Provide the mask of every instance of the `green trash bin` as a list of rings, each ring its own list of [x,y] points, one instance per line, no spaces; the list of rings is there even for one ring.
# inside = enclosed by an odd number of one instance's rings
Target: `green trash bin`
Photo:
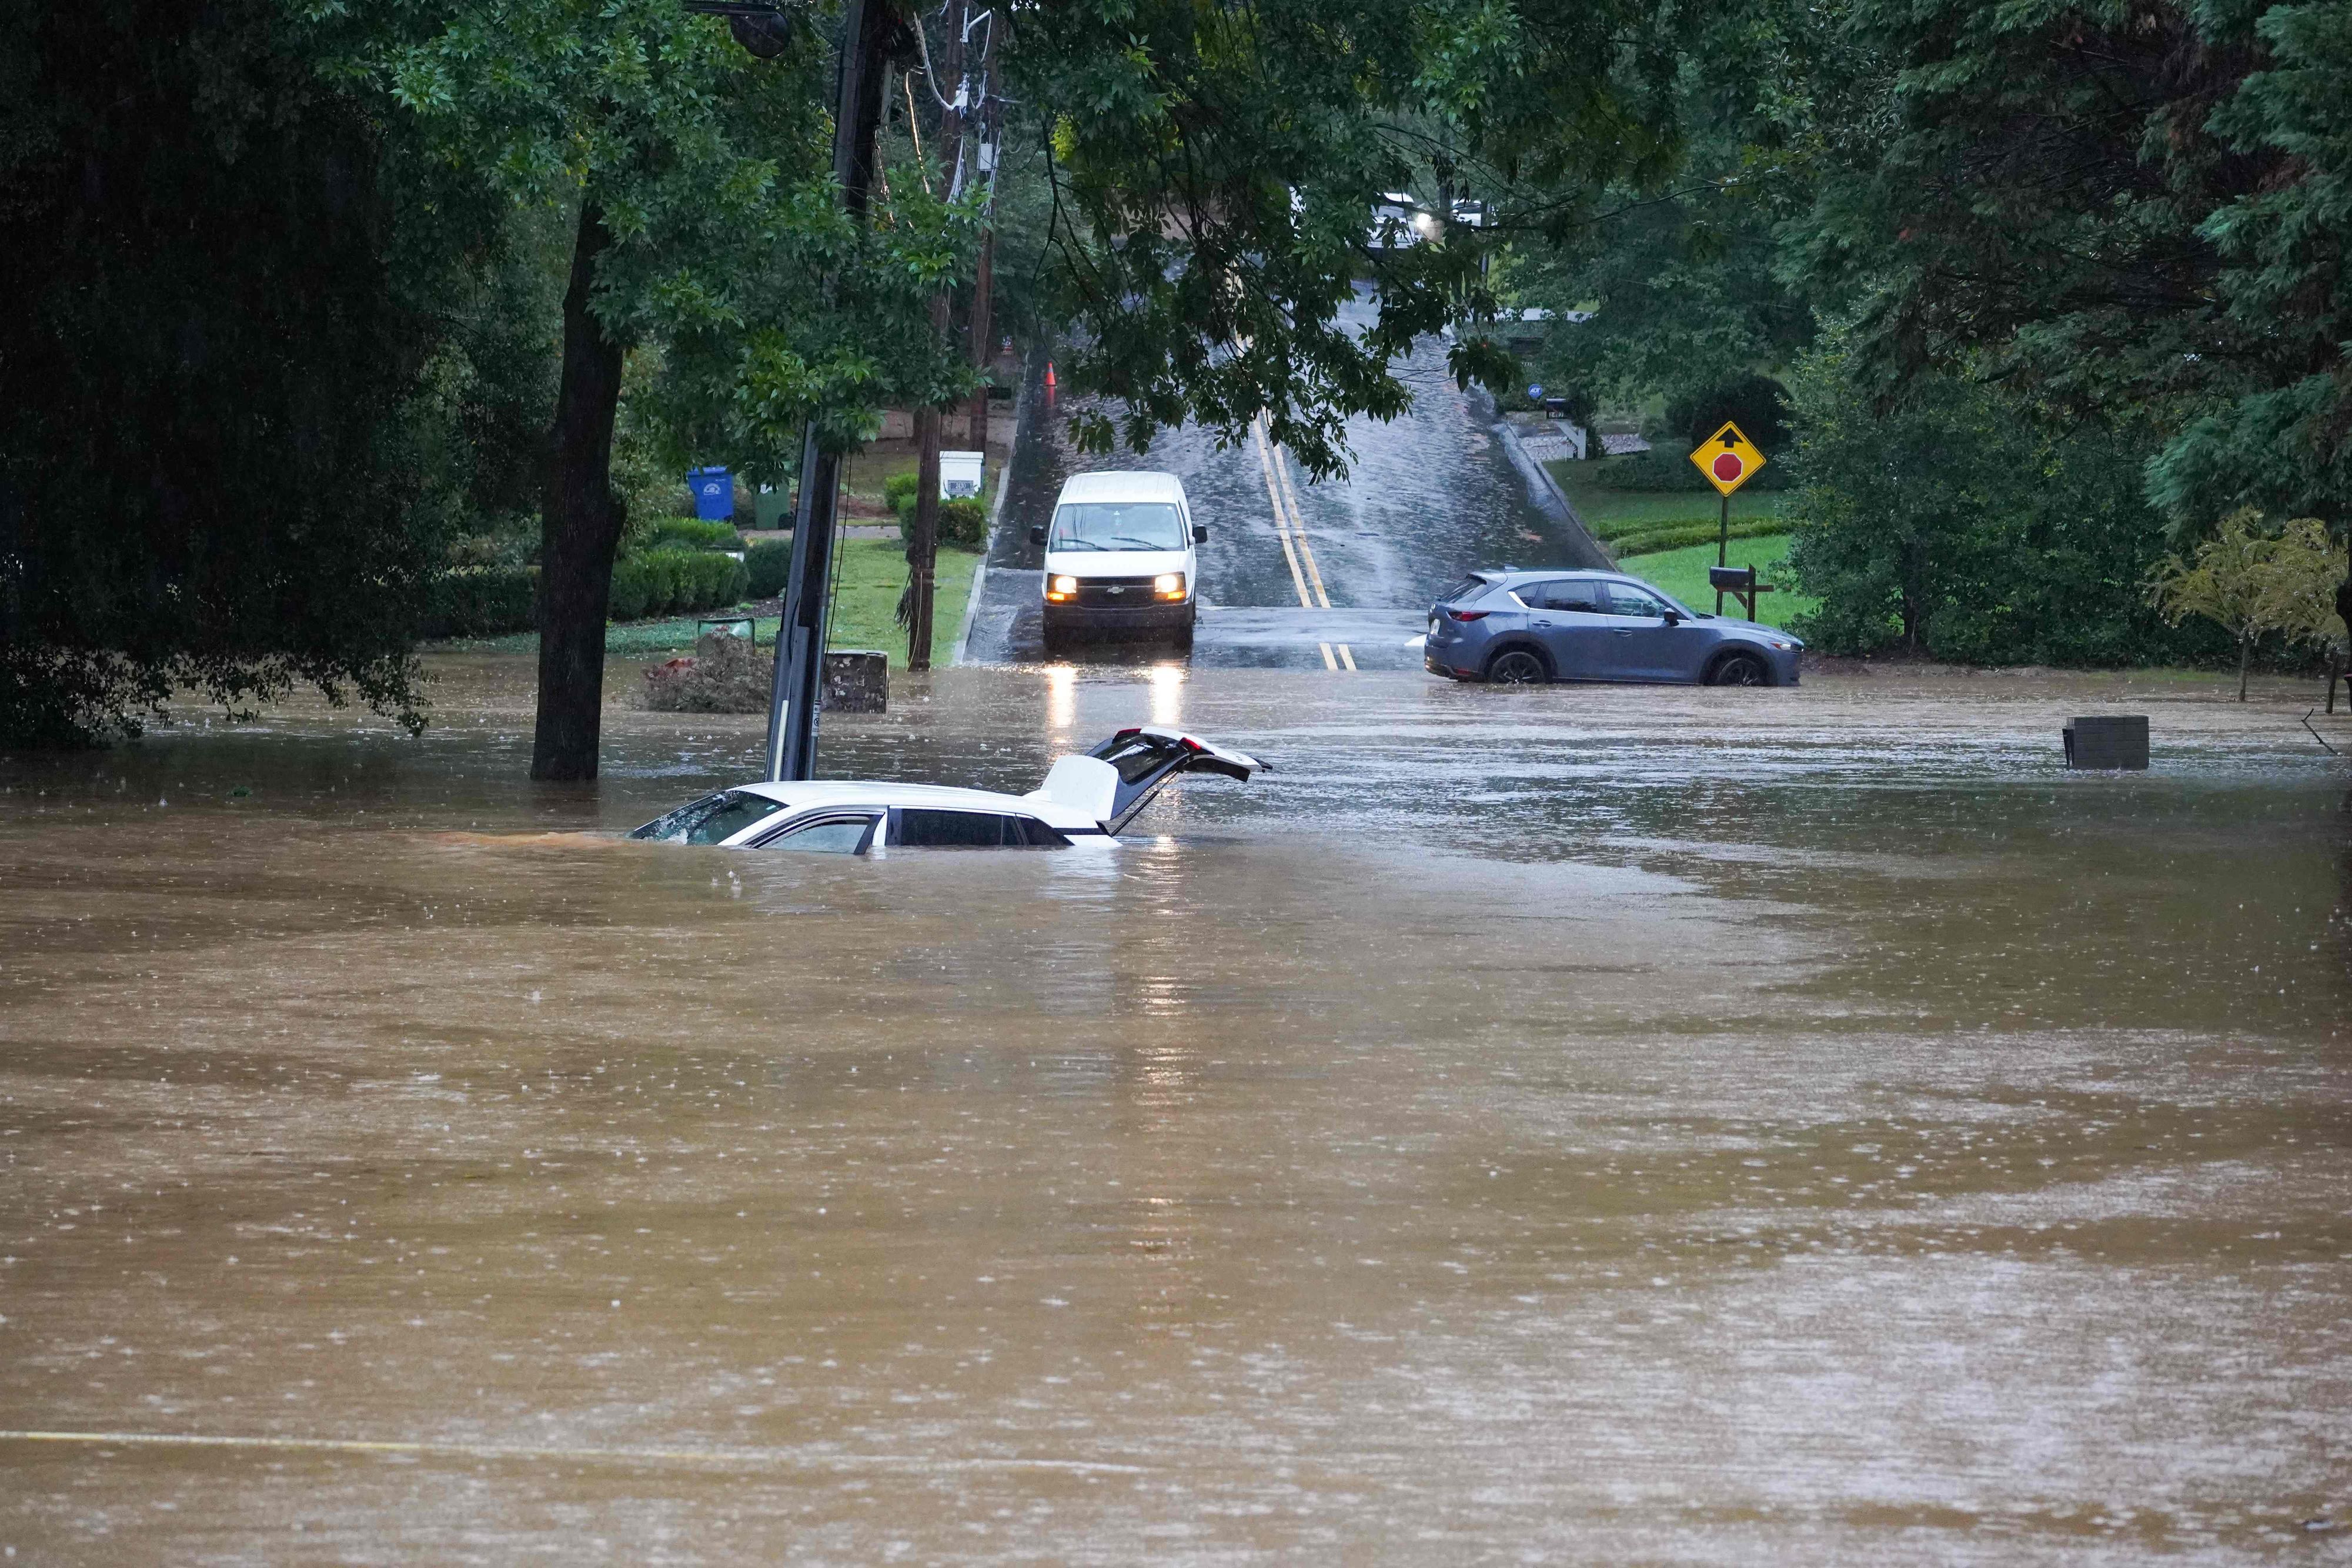
[[[761,486],[753,490],[752,498],[756,529],[763,530],[787,529],[792,524],[791,494],[788,486],[780,486],[775,487]]]

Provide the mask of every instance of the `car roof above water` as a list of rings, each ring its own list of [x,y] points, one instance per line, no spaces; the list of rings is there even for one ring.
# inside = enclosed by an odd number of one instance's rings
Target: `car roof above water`
[[[1179,501],[1183,495],[1180,480],[1171,472],[1113,470],[1085,473],[1071,476],[1064,485],[1059,499],[1064,503],[1098,502]]]
[[[791,812],[823,808],[845,809],[922,808],[1019,814],[1041,819],[1064,831],[1093,831],[1095,821],[1062,803],[1032,796],[1024,797],[961,788],[879,781],[803,781],[778,783],[755,783],[734,787],[738,791],[776,800]]]

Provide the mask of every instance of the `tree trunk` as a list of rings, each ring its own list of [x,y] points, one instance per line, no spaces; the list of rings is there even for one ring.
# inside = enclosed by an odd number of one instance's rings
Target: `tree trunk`
[[[563,313],[562,361],[542,504],[541,562],[539,591],[540,663],[537,717],[530,778],[548,780],[593,779],[597,774],[606,624],[613,565],[625,516],[609,483],[613,441],[625,355],[589,308],[596,260],[610,241],[595,203],[582,205]]]
[[[918,488],[905,554],[909,567],[907,625],[908,641],[908,668],[914,672],[931,668],[942,414],[936,404],[920,407],[914,416],[919,450]]]
[[[2248,677],[2251,652],[2252,639],[2242,635],[2239,640],[2240,657],[2238,700],[2242,703],[2247,700],[2248,689]]]

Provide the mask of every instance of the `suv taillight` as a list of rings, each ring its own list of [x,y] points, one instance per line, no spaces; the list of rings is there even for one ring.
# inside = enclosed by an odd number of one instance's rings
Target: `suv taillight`
[[[1444,612],[1447,617],[1458,622],[1472,622],[1482,619],[1492,612],[1484,611],[1465,611],[1448,608]]]

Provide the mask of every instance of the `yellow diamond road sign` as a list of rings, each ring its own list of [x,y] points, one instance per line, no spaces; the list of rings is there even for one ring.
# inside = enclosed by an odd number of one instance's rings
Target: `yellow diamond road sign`
[[[1691,460],[1720,493],[1727,497],[1767,465],[1765,455],[1749,442],[1735,423],[1727,422],[1689,455]]]

